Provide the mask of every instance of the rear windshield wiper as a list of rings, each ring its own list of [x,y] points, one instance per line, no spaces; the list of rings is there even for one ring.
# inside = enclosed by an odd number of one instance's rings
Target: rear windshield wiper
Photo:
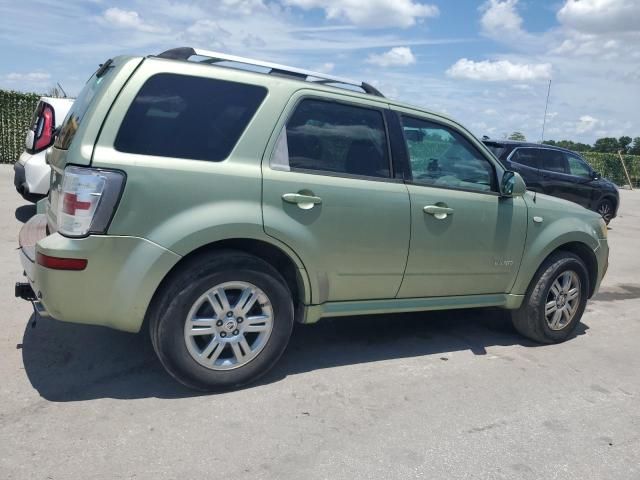
[[[111,66],[113,62],[112,58],[107,60],[107,61],[100,65],[99,64],[99,68],[96,72],[96,78],[98,78],[102,77]]]

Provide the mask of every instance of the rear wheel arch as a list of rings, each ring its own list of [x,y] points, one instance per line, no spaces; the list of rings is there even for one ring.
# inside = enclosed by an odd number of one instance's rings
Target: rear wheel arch
[[[148,307],[144,322],[148,323],[148,315],[156,301],[162,297],[161,293],[176,275],[188,267],[200,257],[218,251],[237,251],[252,255],[264,261],[277,270],[284,279],[291,293],[294,305],[296,322],[303,319],[304,306],[309,300],[311,294],[306,270],[298,268],[296,261],[290,255],[281,248],[266,241],[249,238],[235,238],[216,241],[202,246],[193,250],[181,258],[165,276],[158,286]]]

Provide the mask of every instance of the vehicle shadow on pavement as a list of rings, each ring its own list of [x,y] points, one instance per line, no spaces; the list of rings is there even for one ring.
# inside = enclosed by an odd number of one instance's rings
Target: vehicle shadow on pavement
[[[29,219],[35,215],[37,210],[35,204],[26,204],[16,208],[15,213],[15,217],[18,221],[22,223],[26,223]]]
[[[261,385],[277,382],[292,374],[302,374],[320,369],[391,359],[436,355],[443,358],[450,352],[468,350],[477,355],[485,355],[488,347],[504,345],[540,346],[518,335],[513,329],[505,312],[497,310],[461,310],[456,311],[403,314],[325,319],[314,325],[296,325],[288,348],[274,369],[257,383]],[[22,343],[23,361],[29,380],[43,398],[56,402],[79,401],[102,398],[134,399],[151,397],[166,398],[179,398],[200,395],[177,383],[165,372],[157,359],[146,333],[130,334],[104,328],[65,323],[50,319],[38,319],[36,327],[27,326]],[[583,334],[588,327],[580,323],[573,336]]]

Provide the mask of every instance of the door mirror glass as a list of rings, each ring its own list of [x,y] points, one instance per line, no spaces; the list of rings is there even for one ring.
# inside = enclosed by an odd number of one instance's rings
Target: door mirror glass
[[[524,181],[521,176],[517,173],[512,171],[506,171],[503,175],[501,183],[501,194],[504,196],[513,197],[525,195],[524,194],[526,190],[526,185]]]

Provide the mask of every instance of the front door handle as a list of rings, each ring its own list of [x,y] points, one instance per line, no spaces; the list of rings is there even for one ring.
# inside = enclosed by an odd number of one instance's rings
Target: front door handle
[[[455,211],[451,208],[442,206],[434,205],[428,205],[423,208],[423,211],[426,213],[432,215],[437,219],[441,220],[447,218],[448,215],[452,215]]]
[[[288,203],[297,204],[299,208],[304,209],[310,209],[314,207],[314,205],[322,203],[322,198],[315,196],[296,193],[287,193],[282,195],[282,200]]]

